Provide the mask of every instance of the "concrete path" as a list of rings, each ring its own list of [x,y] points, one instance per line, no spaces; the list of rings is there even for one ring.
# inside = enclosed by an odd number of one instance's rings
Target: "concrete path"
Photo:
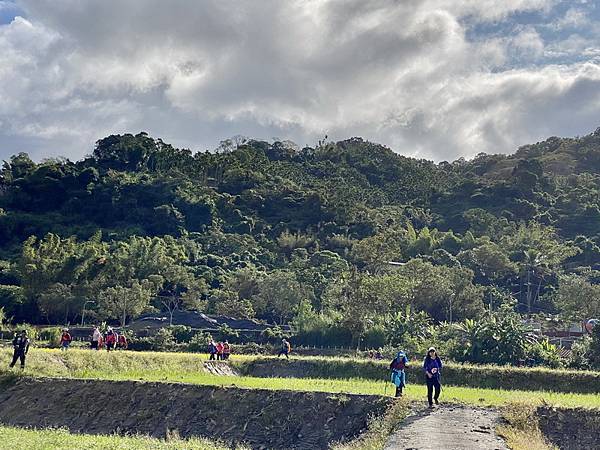
[[[385,450],[482,450],[486,449],[497,450],[509,450],[502,438],[498,437],[494,430],[500,419],[498,412],[494,410],[452,405],[444,405],[431,410],[422,411],[406,419],[401,426],[390,438],[385,446]]]

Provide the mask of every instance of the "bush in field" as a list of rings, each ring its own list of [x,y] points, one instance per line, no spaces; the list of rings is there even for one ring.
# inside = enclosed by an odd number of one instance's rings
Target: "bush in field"
[[[191,338],[187,347],[188,351],[195,352],[206,352],[208,344],[213,338],[211,334],[207,332],[198,331]]]
[[[428,330],[432,322],[431,318],[425,311],[413,312],[409,304],[403,312],[398,312],[387,317],[385,330],[387,342],[393,346],[398,345],[404,342],[408,339],[425,340],[428,336]]]
[[[535,338],[522,322],[520,316],[507,308],[502,308],[499,312],[489,313],[479,320],[468,319],[456,326],[461,345],[455,349],[455,353],[451,355],[457,361],[478,363],[507,364],[515,363],[527,356],[527,347],[535,342]]]
[[[194,331],[192,331],[191,327],[184,325],[173,325],[169,327],[169,329],[173,335],[174,338],[177,343],[189,342],[194,335]]]
[[[239,338],[239,332],[233,329],[226,324],[223,324],[219,326],[218,331],[219,336],[224,340],[235,340]]]
[[[299,345],[322,347],[340,347],[344,346],[348,347],[352,345],[352,335],[351,331],[342,325],[330,315],[318,313],[313,310],[309,301],[302,301],[297,310],[297,314],[294,320],[293,325],[297,331],[294,337],[294,342]]]
[[[275,326],[270,328],[266,328],[261,334],[261,335],[266,342],[273,343],[277,343],[284,338],[290,338],[289,334],[283,332],[283,330],[279,326]]]
[[[294,341],[299,345],[313,346],[318,347],[350,347],[352,344],[352,332],[340,324],[330,324],[325,326],[304,331],[299,333],[294,337]]]
[[[560,368],[564,363],[560,356],[557,346],[549,342],[547,338],[545,338],[529,345],[526,350],[527,357],[533,359],[536,365],[542,365],[554,368]]]
[[[51,348],[55,348],[59,347],[62,333],[62,329],[58,327],[51,327],[45,328],[40,330],[38,334],[38,338],[44,341],[48,341]]]
[[[168,328],[161,328],[152,338],[153,346],[153,350],[160,351],[169,351],[174,349],[176,345],[176,341],[172,330]]]
[[[571,349],[571,354],[570,358],[568,362],[569,367],[577,369],[582,369],[587,370],[592,369],[592,362],[590,358],[590,350],[592,338],[589,336],[584,336],[582,339],[575,342],[574,343]]]
[[[378,348],[383,347],[386,343],[386,331],[384,325],[374,325],[365,332],[362,337],[361,342],[361,346],[365,348]]]
[[[593,329],[589,350],[589,358],[591,366],[596,369],[600,369],[600,325],[596,325]]]
[[[19,332],[19,334],[22,330],[26,330],[28,336],[31,341],[38,339],[38,332],[37,328],[32,325],[28,324],[18,324],[13,327],[13,329],[15,333]]]

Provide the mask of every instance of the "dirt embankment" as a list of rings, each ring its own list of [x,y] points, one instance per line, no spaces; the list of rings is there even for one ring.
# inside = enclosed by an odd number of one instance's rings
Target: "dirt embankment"
[[[541,431],[547,438],[552,443],[562,450],[595,449],[600,448],[600,410],[579,408],[573,409],[544,407],[540,407],[537,411]]]
[[[203,370],[209,373],[214,375],[231,376],[239,376],[239,373],[226,362],[216,361],[207,361],[203,363]]]
[[[230,444],[245,443],[256,449],[326,449],[333,441],[346,441],[365,431],[369,416],[383,414],[393,400],[374,396],[367,396],[285,391],[252,390],[179,384],[124,381],[113,381],[24,378],[0,391],[0,423],[25,427],[64,427],[74,432],[97,434],[142,434],[161,437],[176,431],[181,437],[200,436],[221,440]]]

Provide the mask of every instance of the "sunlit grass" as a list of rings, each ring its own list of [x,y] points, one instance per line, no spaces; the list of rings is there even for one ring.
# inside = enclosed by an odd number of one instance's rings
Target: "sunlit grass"
[[[0,448],[10,449],[45,450],[49,449],[58,450],[67,450],[87,448],[97,450],[178,450],[182,449],[197,450],[224,450],[230,447],[213,443],[205,439],[194,438],[187,440],[173,438],[162,440],[144,436],[126,437],[115,435],[109,435],[103,436],[99,435],[79,434],[70,433],[63,429],[51,429],[33,430],[14,427],[0,426]]]
[[[393,395],[393,387],[386,378],[379,381],[370,379],[280,378],[263,378],[243,376],[226,376],[214,375],[206,372],[203,365],[207,358],[207,355],[145,352],[92,352],[88,350],[70,350],[64,353],[54,350],[34,349],[30,353],[25,375],[92,379],[176,382],[216,386],[233,386],[243,388],[279,390],[284,389],[293,390],[380,395]],[[497,406],[517,401],[535,404],[545,402],[552,405],[568,407],[587,407],[600,408],[600,395],[592,394],[562,393],[542,391],[528,391],[485,389],[467,387],[443,386],[442,399],[449,402],[458,402],[486,406]],[[405,392],[408,399],[425,401],[425,387],[415,383],[409,378],[409,384]],[[0,367],[6,367],[10,356],[8,350],[0,351]],[[236,355],[233,359],[239,361],[255,358],[255,356]],[[13,369],[14,373],[20,373],[19,369]]]

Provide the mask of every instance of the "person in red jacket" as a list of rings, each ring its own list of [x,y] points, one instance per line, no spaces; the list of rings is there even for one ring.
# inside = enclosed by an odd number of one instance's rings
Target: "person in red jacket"
[[[107,332],[105,336],[104,341],[107,351],[110,351],[114,349],[116,345],[117,340],[117,336],[115,332],[113,331],[111,327],[108,327]]]
[[[67,351],[72,341],[72,338],[67,328],[63,329],[60,341],[60,345],[61,351]]]
[[[126,338],[125,334],[121,334],[118,336],[117,343],[117,349],[124,350],[126,350],[128,346],[127,338]]]
[[[231,347],[227,340],[226,340],[223,345],[223,358],[224,360],[228,360],[231,353]]]
[[[223,360],[223,351],[224,347],[222,342],[218,342],[216,347],[217,349],[217,360]]]

